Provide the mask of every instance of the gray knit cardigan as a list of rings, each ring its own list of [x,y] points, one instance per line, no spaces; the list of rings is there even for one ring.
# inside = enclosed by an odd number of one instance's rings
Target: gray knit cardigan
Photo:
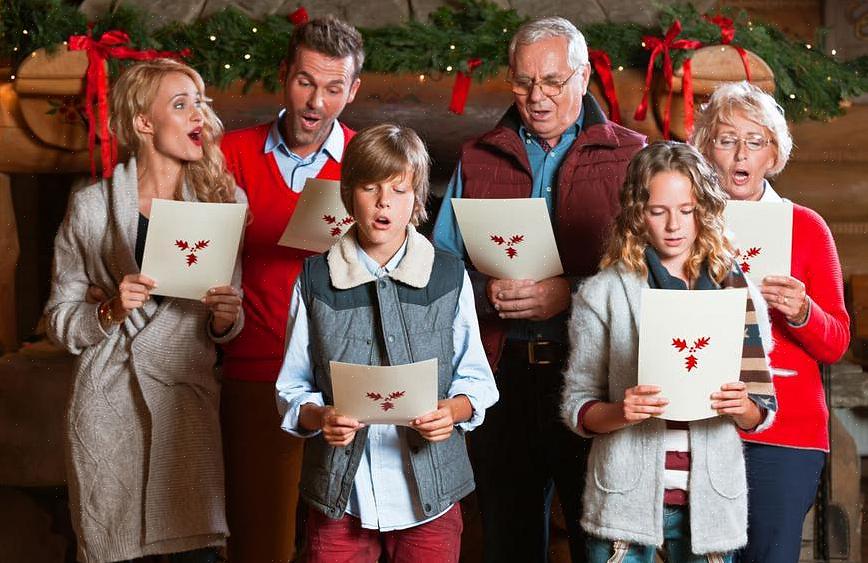
[[[84,301],[89,286],[94,285],[113,296],[125,274],[139,272],[134,256],[138,219],[136,159],[117,166],[112,179],[72,192],[67,212],[56,237],[51,294],[46,309],[50,337],[78,356],[74,383],[67,411],[66,461],[72,521],[78,537],[79,559],[86,562],[128,560],[151,554],[177,552],[224,544],[228,531],[225,518],[223,465],[219,421],[220,384],[215,375],[215,342],[230,341],[242,328],[243,316],[222,339],[209,335],[209,311],[200,301],[166,298],[158,305],[153,298],[105,333],[98,320],[97,306]],[[236,264],[232,285],[240,289],[240,262]],[[183,199],[196,201],[195,193],[185,185]],[[242,191],[236,189],[238,202],[247,201]]]
[[[565,423],[577,433],[577,416],[588,401],[622,401],[627,388],[637,385],[638,341],[641,289],[649,284],[637,274],[612,265],[586,281],[574,297],[569,328],[571,348],[565,375],[562,410]],[[664,442],[665,421],[655,418],[606,434],[594,435],[586,478],[581,525],[594,537],[647,545],[663,545],[663,531],[665,447]],[[747,486],[741,439],[731,417],[715,417],[690,423],[691,458],[689,502],[692,551],[696,554],[729,552],[746,544]],[[757,320],[765,351],[771,350],[771,330],[765,301],[753,285],[748,286],[756,307]]]

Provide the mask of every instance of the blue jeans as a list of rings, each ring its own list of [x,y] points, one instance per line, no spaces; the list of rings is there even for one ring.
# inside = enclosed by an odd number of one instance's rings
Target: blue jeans
[[[664,560],[670,563],[732,563],[733,558],[732,553],[697,556],[691,552],[691,543],[689,513],[687,507],[665,506],[663,520],[664,530],[664,550],[666,554]],[[588,562],[593,563],[654,563],[656,547],[647,545],[631,544],[619,541],[615,542],[598,538],[589,537],[587,541],[588,545]],[[621,547],[620,551],[615,549]]]
[[[824,452],[751,443],[745,443],[745,453],[748,487],[748,545],[739,552],[737,559],[740,563],[790,563],[799,559],[803,522],[815,499],[818,485],[826,457]]]

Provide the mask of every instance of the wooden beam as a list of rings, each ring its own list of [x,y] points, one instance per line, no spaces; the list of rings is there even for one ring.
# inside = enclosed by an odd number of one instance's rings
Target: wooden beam
[[[10,177],[6,174],[0,173],[0,352],[4,353],[13,351],[18,349],[16,314],[15,281],[15,275],[19,252],[19,244],[16,220],[12,200]]]

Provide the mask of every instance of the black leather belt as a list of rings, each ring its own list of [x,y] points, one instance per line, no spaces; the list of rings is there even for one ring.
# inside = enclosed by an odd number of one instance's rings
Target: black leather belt
[[[513,359],[523,361],[530,365],[547,365],[560,364],[565,361],[567,354],[567,346],[561,343],[552,341],[540,340],[522,341],[524,340],[507,340],[504,346],[503,355]]]

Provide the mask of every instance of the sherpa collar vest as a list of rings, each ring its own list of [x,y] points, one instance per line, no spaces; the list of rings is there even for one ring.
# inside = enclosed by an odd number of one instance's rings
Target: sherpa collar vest
[[[397,269],[376,280],[358,260],[354,227],[326,254],[306,259],[300,278],[302,294],[308,313],[311,358],[316,387],[322,392],[325,404],[334,404],[329,367],[329,360],[370,365],[399,365],[434,358],[438,360],[438,399],[446,398],[452,381],[453,325],[464,275],[463,263],[448,253],[437,251],[410,226],[406,253]],[[457,428],[446,441],[430,443],[412,429],[400,427],[401,438],[408,442],[414,478],[424,514],[433,517],[471,492],[475,486],[463,435]],[[367,428],[363,428],[348,447],[336,448],[328,445],[321,434],[306,440],[300,487],[300,495],[314,507],[333,519],[343,517],[367,438]]]

